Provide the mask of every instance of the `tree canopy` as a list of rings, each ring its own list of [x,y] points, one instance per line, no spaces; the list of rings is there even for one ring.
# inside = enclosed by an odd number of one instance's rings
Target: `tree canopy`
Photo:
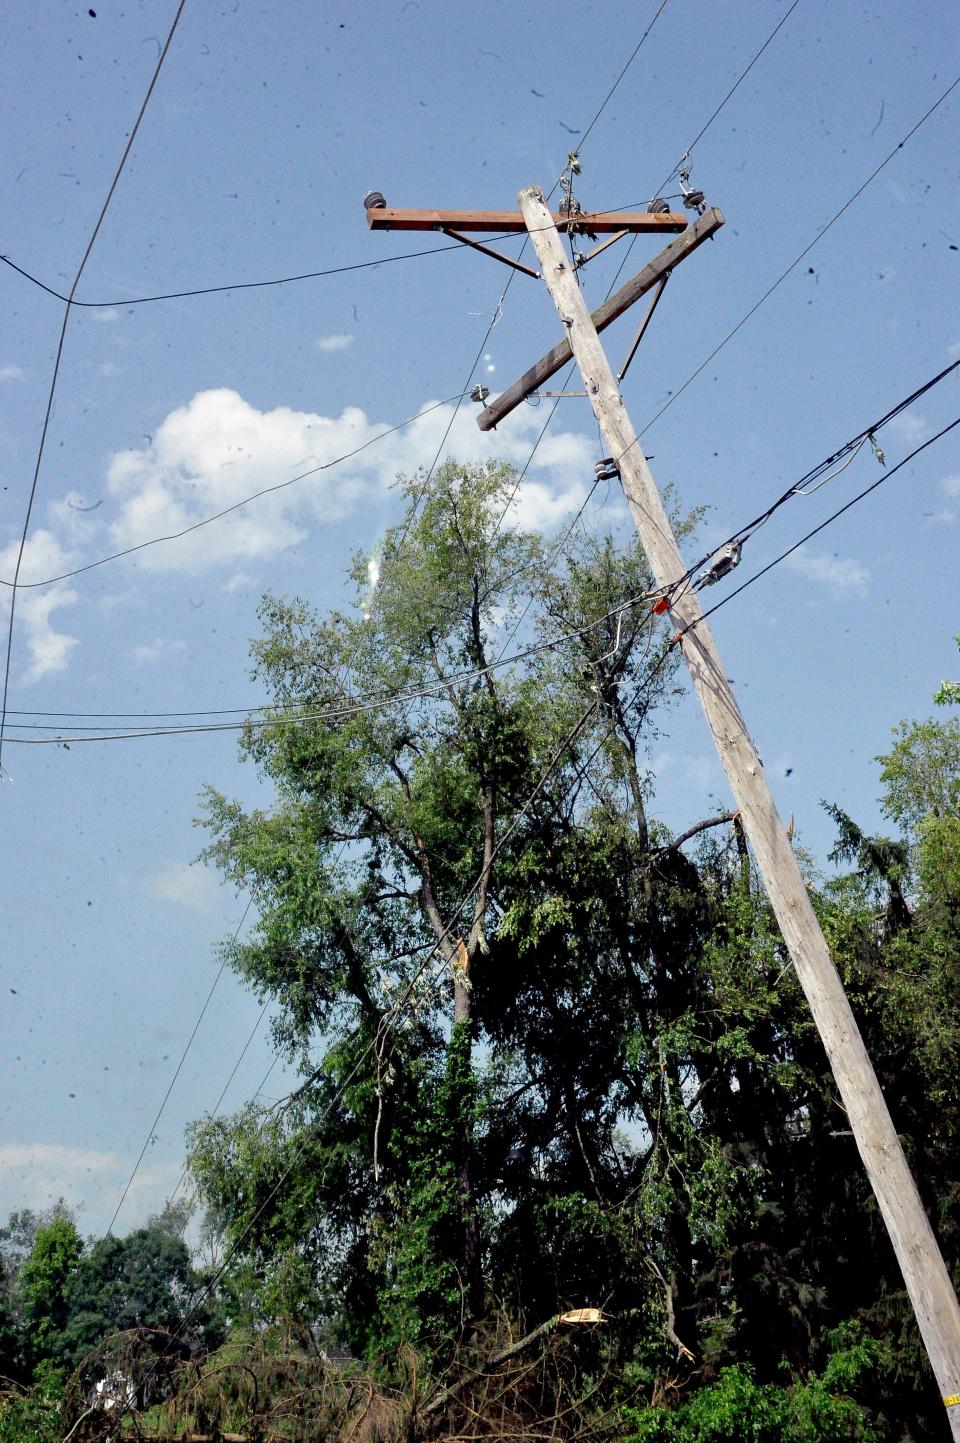
[[[658,821],[648,754],[675,693],[677,658],[637,545],[580,527],[549,541],[517,524],[511,467],[449,465],[404,483],[407,512],[371,558],[353,558],[354,606],[320,616],[300,599],[265,598],[253,668],[271,703],[247,724],[241,747],[262,778],[264,804],[249,809],[212,789],[203,798],[209,857],[256,901],[257,924],[226,953],[238,976],[273,1009],[275,1042],[297,1077],[289,1096],[195,1123],[189,1136],[191,1172],[223,1261],[202,1291],[174,1219],[84,1246],[67,1219],[12,1227],[8,1318],[30,1321],[34,1361],[77,1359],[106,1330],[151,1323],[183,1350],[223,1342],[174,1428],[258,1430],[283,1417],[282,1437],[452,1435],[459,1408],[477,1436],[616,1438],[626,1443],[938,1439],[944,1419],[898,1272],[820,1044],[735,814],[692,816],[677,834]],[[834,871],[805,864],[812,897],[951,1268],[960,1261],[960,1108],[955,1081],[960,1019],[960,734],[953,714],[900,725],[881,764],[882,807],[896,834],[874,835],[835,805]]]

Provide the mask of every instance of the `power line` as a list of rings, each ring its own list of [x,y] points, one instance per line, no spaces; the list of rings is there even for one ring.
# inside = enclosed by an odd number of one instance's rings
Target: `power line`
[[[737,530],[691,565],[669,590],[674,595],[676,588],[694,577],[718,550],[738,540],[745,540],[769,520],[776,511],[796,495],[810,494],[802,488],[821,485],[834,477],[825,474],[856,453],[866,440],[874,436],[904,411],[960,368],[959,358],[927,380],[792,483],[769,507]],[[255,710],[295,710],[303,704],[298,702],[278,703],[261,702],[242,707],[183,711],[93,712],[9,710],[8,716],[51,717],[70,717],[76,719],[193,718],[241,715],[246,718]],[[546,565],[548,570],[564,548],[596,488],[594,483]],[[400,699],[418,699],[424,692],[377,696],[374,703],[381,706]],[[507,657],[501,656],[494,665],[507,665],[526,658],[533,653],[529,650]],[[9,727],[18,730],[52,730],[50,726],[10,722]],[[520,478],[525,472],[555,410],[555,405],[537,438]],[[461,684],[480,674],[475,669],[450,678],[450,684]],[[341,709],[314,715],[337,719],[346,713]],[[526,614],[525,610],[506,644],[510,644]],[[545,645],[558,646],[574,634],[569,634]],[[109,734],[118,730],[115,725],[96,729]],[[353,698],[350,706],[363,705],[362,699]],[[85,728],[59,727],[60,731],[81,730]],[[611,613],[592,625],[604,624]]]
[[[302,472],[284,481],[265,487],[233,504],[176,532],[159,535],[65,572],[39,581],[19,583],[19,590],[41,588],[66,580],[156,545],[178,540],[236,511],[265,496],[284,489],[312,476],[341,464],[393,434],[407,427],[441,407],[462,398],[463,392],[458,392],[442,401],[436,402],[402,421],[378,433],[350,451]],[[0,578],[0,586],[13,587],[16,583]]]
[[[79,309],[119,309],[178,299],[192,298],[235,291],[270,288],[374,268],[384,265],[451,252],[468,253],[468,248],[458,241],[450,244],[387,256],[372,260],[344,264],[335,267],[254,281],[226,283],[177,291],[99,301],[71,300],[72,307]],[[69,298],[27,269],[17,264],[6,255],[0,254],[0,262],[52,297],[64,303]],[[516,238],[515,231],[489,236],[487,244],[508,242]],[[610,214],[635,209],[639,201],[626,205],[608,208],[601,214]]]
[[[456,243],[385,257],[375,260],[352,263],[315,271],[256,281],[228,283],[179,291],[116,299],[111,301],[92,301],[72,300],[71,305],[76,308],[102,309],[130,307],[171,300],[189,298],[234,291],[270,288],[362,270],[393,263],[453,251],[465,251],[465,246]],[[0,261],[49,295],[65,303],[68,298],[5,255],[0,255]],[[509,239],[509,235],[492,239]]]
[[[115,1223],[137,1174],[147,1150],[153,1138],[169,1099],[215,992],[227,965],[227,958],[225,954],[195,1022],[172,1077],[121,1195],[107,1229],[107,1237],[111,1234]],[[252,897],[248,902],[231,940],[235,942],[245,922],[252,905]]]
[[[889,480],[920,453],[960,425],[960,415],[934,435],[916,447],[895,466],[857,494],[756,573],[706,611],[701,619],[706,619],[778,565],[800,547],[817,535],[841,516]]]
[[[876,421],[861,431],[809,470],[789,487],[768,507],[751,521],[740,527],[718,546],[714,547],[689,568],[667,591],[672,599],[679,588],[695,576],[707,562],[719,552],[734,544],[741,544],[751,537],[784,505],[795,496],[806,496],[831,480],[851,463],[867,440],[874,441],[875,435],[924,395],[960,368],[960,358],[950,364],[898,402]],[[878,458],[883,462],[883,453],[878,451]],[[880,479],[887,479],[891,472]]]
[[[596,112],[580,138],[577,148],[577,153],[586,140],[633,63],[669,0],[663,0],[658,8]]]
[[[2,774],[2,753],[5,730],[13,641],[17,584],[25,550],[60,370],[67,328],[76,291],[118,185],[181,18],[187,0],[180,0],[155,66],[144,97],[76,272],[68,296],[64,298],[64,310],[26,510],[11,590],[10,611],[6,643],[2,696],[0,704],[0,774]]]
[[[662,416],[768,299],[889,163],[947,98],[960,83],[958,76],[819,231],[814,238],[797,256],[693,372],[637,434],[642,437]]]
[[[771,43],[779,31],[799,4],[801,0],[793,0],[793,2],[750,61],[685,150],[685,157],[689,155],[716,119]],[[671,171],[654,193],[653,199],[660,197],[663,189],[678,173],[682,160]]]
[[[142,728],[125,731],[107,727],[80,735],[70,734],[68,742],[56,735],[42,738],[9,737],[10,743],[30,746],[57,745],[69,748],[76,743],[142,739],[159,736],[212,733],[346,720],[354,716],[390,705],[405,705],[417,700],[440,699],[454,687],[490,674],[496,670],[557,648],[600,627],[612,618],[647,600],[661,595],[661,591],[653,590],[629,599],[594,621],[556,637],[530,646],[510,656],[450,676],[424,686],[391,693],[382,693],[353,700],[342,705],[286,716],[246,717],[243,721],[205,723],[172,727]]]
[[[495,859],[519,825],[526,812],[546,785],[550,776],[568,749],[576,740],[600,705],[599,698],[595,698],[561,742],[531,792],[514,814],[512,822],[493,848],[489,859],[477,880],[462,898],[443,932],[430,947],[429,952],[399,996],[383,1015],[375,1036],[365,1047],[311,1129],[311,1134],[329,1117],[363,1064],[379,1044],[382,1029],[391,1027],[413,995],[429,964],[451,937],[456,923],[489,872]],[[285,1184],[307,1144],[304,1137],[295,1147],[290,1161],[280,1177],[227,1252],[223,1260],[192,1303],[179,1327],[153,1365],[146,1382],[172,1346],[181,1339],[191,1319],[223,1276],[245,1239]],[[672,649],[668,645],[648,671],[647,679],[651,681],[669,658]]]

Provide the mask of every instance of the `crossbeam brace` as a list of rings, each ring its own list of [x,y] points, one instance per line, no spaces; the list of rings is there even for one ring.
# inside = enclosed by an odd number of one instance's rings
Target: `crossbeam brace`
[[[593,248],[588,252],[577,257],[575,263],[578,267],[584,265],[612,245],[624,237],[629,232],[625,230],[621,229]]]
[[[593,313],[592,320],[598,333],[606,328],[723,225],[724,217],[718,208],[710,208]],[[524,400],[572,359],[573,352],[569,340],[563,340],[537,362],[478,415],[477,422],[482,431],[491,430]]]
[[[649,325],[653,315],[662,296],[671,273],[667,271],[658,283],[643,320],[632,342],[626,357],[616,377],[618,383],[623,380]]]
[[[540,279],[540,273],[536,270],[511,257],[505,255],[494,249],[457,232],[449,228],[444,228],[443,233],[464,245],[502,262],[510,267],[535,279]]]

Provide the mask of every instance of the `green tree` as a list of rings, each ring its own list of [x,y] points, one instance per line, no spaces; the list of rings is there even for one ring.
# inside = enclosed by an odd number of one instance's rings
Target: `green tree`
[[[641,734],[655,701],[669,693],[673,655],[647,676],[653,635],[647,567],[635,546],[588,538],[554,566],[542,541],[510,524],[509,505],[518,480],[509,467],[445,466],[415,506],[421,482],[408,483],[409,519],[389,532],[380,551],[380,582],[371,602],[366,557],[353,562],[358,611],[317,618],[303,603],[266,599],[254,674],[273,693],[274,717],[334,711],[298,726],[251,726],[242,746],[277,790],[273,810],[249,812],[211,791],[205,817],[216,838],[209,852],[233,880],[253,889],[261,915],[253,941],[232,948],[231,962],[259,992],[279,1002],[276,1038],[306,1077],[284,1110],[198,1126],[193,1135],[193,1170],[210,1205],[242,1236],[248,1266],[312,1293],[316,1316],[335,1311],[356,1346],[449,1335],[483,1311],[486,1293],[512,1281],[484,1270],[484,1257],[508,1257],[510,1220],[537,1214],[572,1260],[596,1219],[598,1172],[619,1167],[604,1145],[617,1123],[618,1099],[586,1097],[575,1075],[562,1086],[550,1076],[572,1030],[583,1043],[583,1021],[536,963],[590,906],[589,888],[634,865],[650,846]],[[518,1050],[512,1029],[517,1004],[509,983],[538,978],[533,1027],[548,1048]],[[489,666],[516,627],[518,645],[569,634],[562,658],[543,648],[509,668]],[[572,941],[557,963],[582,1001],[595,985],[594,963]],[[561,1280],[551,1266],[530,1305],[555,1307],[559,1293],[579,1293],[589,1273],[580,1262]],[[603,1025],[606,989],[594,1028],[605,1056],[622,1045],[621,1006],[613,1030]],[[551,1181],[566,1168],[575,1203],[554,1208]],[[376,706],[342,710],[349,696],[376,697]],[[536,1203],[529,1195],[529,1166],[543,1176]],[[601,1162],[583,1138],[599,1124]],[[590,812],[597,825],[581,837],[576,824]]]
[[[650,577],[637,548],[592,535],[557,551],[509,522],[516,475],[494,465],[443,470],[407,486],[408,517],[384,539],[375,594],[365,556],[353,563],[357,610],[318,617],[300,601],[265,600],[254,671],[273,703],[246,731],[242,747],[273,791],[270,806],[250,811],[211,790],[205,801],[212,855],[230,879],[252,890],[260,917],[252,938],[227,952],[241,978],[276,1005],[275,1039],[301,1076],[289,1098],[194,1126],[190,1161],[213,1227],[233,1250],[230,1289],[253,1323],[295,1317],[306,1345],[319,1329],[372,1356],[411,1342],[439,1369],[456,1345],[477,1351],[497,1305],[525,1326],[575,1306],[603,1307],[609,1323],[567,1343],[572,1376],[590,1377],[598,1400],[622,1389],[701,1402],[702,1430],[663,1437],[709,1437],[709,1409],[750,1383],[757,1418],[795,1419],[794,1438],[827,1437],[831,1426],[867,1440],[874,1428],[927,1437],[939,1406],[917,1344],[915,1327],[817,1035],[734,818],[701,817],[677,840],[655,819],[646,754],[671,695],[676,655],[650,606]],[[839,809],[837,858],[852,870],[828,881],[809,875],[812,895],[950,1258],[958,1258],[957,943],[954,875],[935,859],[955,844],[944,802],[956,779],[949,722],[925,745],[908,729],[885,774],[890,817],[908,831],[893,840],[869,836]],[[856,1329],[857,1377],[873,1403],[839,1385],[837,1326]],[[520,653],[508,667],[489,664],[508,649]]]
[[[70,1313],[69,1293],[73,1278],[82,1254],[83,1244],[75,1225],[69,1218],[59,1218],[37,1228],[31,1251],[22,1266],[17,1284],[27,1354],[34,1373],[41,1364],[58,1361],[60,1357],[60,1341]]]
[[[186,1333],[183,1328],[201,1283],[194,1272],[186,1243],[166,1228],[151,1225],[119,1238],[110,1235],[96,1240],[76,1263],[64,1292],[65,1310],[61,1328],[53,1346],[54,1355],[71,1370],[81,1364],[88,1353],[112,1334],[135,1329],[148,1330],[155,1335],[154,1352],[180,1356],[203,1335],[204,1312],[190,1319]]]

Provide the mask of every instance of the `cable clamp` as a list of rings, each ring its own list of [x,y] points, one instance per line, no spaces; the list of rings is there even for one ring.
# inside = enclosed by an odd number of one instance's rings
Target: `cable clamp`
[[[694,589],[699,590],[716,583],[736,567],[741,560],[742,540],[738,539],[728,543],[717,550],[709,560],[706,568],[694,584]]]

